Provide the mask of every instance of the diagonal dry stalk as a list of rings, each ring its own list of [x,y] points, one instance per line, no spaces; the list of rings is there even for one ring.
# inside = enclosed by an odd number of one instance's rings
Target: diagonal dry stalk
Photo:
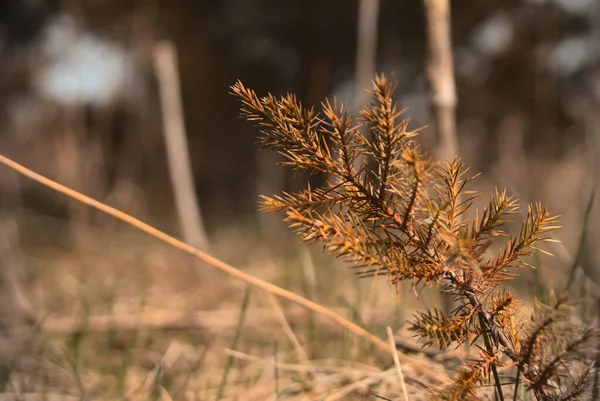
[[[390,349],[387,343],[359,326],[328,309],[299,295],[244,272],[204,252],[149,225],[130,215],[58,183],[31,170],[0,154],[0,163],[33,180],[53,190],[114,217],[146,233],[157,239],[193,256],[237,279],[313,311],[318,314],[334,322],[340,326],[371,343],[384,352],[389,353]],[[415,365],[415,370],[437,383],[443,382],[445,378],[419,365]],[[403,363],[410,363],[411,358],[403,354],[398,353]]]

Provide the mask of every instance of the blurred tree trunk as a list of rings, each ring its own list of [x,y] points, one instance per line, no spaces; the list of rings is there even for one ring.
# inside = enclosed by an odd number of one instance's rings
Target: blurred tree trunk
[[[456,130],[456,121],[455,112],[457,100],[454,76],[452,43],[451,36],[450,0],[424,0],[427,23],[428,43],[428,60],[427,71],[431,89],[431,97],[436,119],[436,128],[439,140],[438,153],[438,160],[444,160],[452,158],[458,154],[458,144]]]
[[[371,89],[371,83],[376,73],[378,26],[380,4],[379,0],[360,0],[358,16],[357,41],[355,83],[354,104],[354,109],[358,110],[368,103],[369,97],[367,90]]]
[[[360,0],[359,5],[357,27],[357,45],[355,65],[355,77],[353,103],[352,103],[354,112],[358,112],[363,107],[368,105],[370,97],[369,92],[372,87],[371,82],[375,77],[376,72],[377,50],[378,26],[380,4],[379,0]],[[361,171],[364,159],[358,156],[354,162],[356,171]],[[366,127],[361,127],[364,135],[366,132]]]
[[[208,248],[208,241],[204,226],[196,193],[189,155],[189,151],[184,124],[183,109],[181,103],[181,93],[176,50],[173,44],[167,41],[156,44],[154,55],[155,69],[159,86],[163,116],[163,127],[173,190],[178,217],[184,240],[190,244],[204,250]]]
[[[428,43],[428,60],[427,71],[431,89],[431,97],[435,115],[435,121],[438,138],[438,160],[444,161],[458,155],[458,144],[456,130],[456,119],[455,112],[457,99],[454,76],[452,43],[451,38],[450,0],[424,0],[427,23]],[[444,313],[451,314],[455,307],[455,303],[449,295],[441,294]]]

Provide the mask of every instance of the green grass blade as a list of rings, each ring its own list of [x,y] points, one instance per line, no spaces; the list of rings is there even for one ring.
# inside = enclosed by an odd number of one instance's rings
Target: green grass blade
[[[519,385],[520,380],[521,370],[517,368],[517,372],[515,382],[515,384],[513,396],[513,401],[517,401]]]
[[[240,313],[236,329],[232,343],[231,347],[232,351],[237,349],[237,345],[241,336],[242,329],[244,324],[246,312],[247,308],[248,308],[251,290],[251,286],[247,286],[245,290]],[[224,390],[227,384],[227,380],[229,372],[233,364],[234,359],[233,356],[228,356],[221,381],[218,388],[216,399],[218,401],[222,398]]]

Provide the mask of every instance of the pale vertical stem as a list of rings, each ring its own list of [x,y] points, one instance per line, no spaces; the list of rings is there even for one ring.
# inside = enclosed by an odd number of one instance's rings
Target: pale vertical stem
[[[600,204],[597,200],[600,195],[600,161],[598,157],[600,150],[600,116],[598,112],[600,108],[600,93],[590,89],[590,102],[585,114],[585,155],[588,167],[584,182],[595,192],[596,199],[588,217],[590,223],[597,220],[600,215]],[[589,224],[586,241],[585,255],[583,259],[582,267],[587,276],[591,277],[596,283],[600,283],[600,270],[598,266],[600,259],[600,253],[597,248],[597,244],[600,237],[600,229],[597,224]],[[593,49],[600,49],[600,5],[597,1],[592,7],[590,16],[592,24],[590,36]],[[588,88],[595,88],[600,80],[600,58],[597,50],[592,55],[593,68],[588,77]],[[600,381],[600,373],[595,375],[595,381]],[[595,368],[600,367],[600,357],[596,362]],[[600,307],[596,313],[600,313]],[[583,224],[587,224],[584,219]]]
[[[282,192],[285,187],[285,171],[280,168],[273,168],[274,165],[281,161],[281,156],[270,152],[262,152],[256,155],[257,168],[256,191],[257,195]],[[265,213],[258,214],[258,220],[262,230],[265,239],[270,242],[276,244],[286,244],[289,237],[289,232],[284,222],[280,219]]]
[[[590,128],[593,146],[587,149],[596,149],[595,155],[598,155],[598,151],[600,151],[600,117],[598,113],[600,109],[600,94],[596,91],[592,91],[592,99],[593,111],[589,113],[592,124]],[[592,41],[593,45],[592,48],[596,49],[600,49],[600,3],[596,2],[592,9]],[[592,76],[593,81],[591,84],[600,82],[600,59],[598,51],[594,51],[593,54],[593,67],[594,65]],[[594,171],[595,185],[598,185],[600,177],[600,164],[597,157],[592,156],[588,157],[594,162],[590,164]]]
[[[588,154],[587,157],[590,164],[590,169],[594,172],[591,176],[593,181],[593,185],[596,186],[600,184],[600,162],[597,156],[600,149],[600,117],[598,113],[600,109],[600,94],[596,91],[591,90],[591,109],[588,109],[586,117],[586,138]],[[591,36],[591,40],[593,44],[592,48],[596,49],[600,49],[600,3],[596,2],[591,11],[592,29]],[[594,84],[600,82],[600,59],[598,51],[594,51],[592,56],[593,58],[593,68],[589,78],[591,82],[589,82],[589,87],[594,89]]]
[[[380,0],[360,0],[358,16],[357,39],[356,64],[355,81],[354,106],[356,110],[360,109],[368,100],[368,93],[365,91],[371,87],[370,83],[376,72],[378,24],[380,4]]]
[[[20,276],[23,268],[23,259],[19,247],[20,235],[19,230],[18,217],[21,207],[21,190],[18,177],[13,174],[3,174],[0,178],[0,324],[8,325],[9,324],[35,321],[35,315],[31,304],[26,296]]]
[[[371,83],[376,73],[377,43],[380,0],[359,0],[357,35],[356,66],[355,77],[355,84],[353,102],[354,110],[357,111],[369,103],[369,95],[367,90],[371,88]],[[361,171],[364,160],[363,156],[358,156],[354,163],[356,171]],[[367,128],[362,127],[363,133]]]
[[[405,401],[409,401],[407,388],[406,387],[403,371],[398,357],[398,353],[395,342],[393,332],[390,326],[387,326],[386,330],[388,335],[388,339],[397,373],[398,373],[400,383],[400,387],[402,391],[403,399]]]
[[[427,23],[428,43],[428,60],[427,71],[431,89],[431,97],[434,110],[439,141],[438,158],[444,160],[451,158],[458,154],[458,144],[456,130],[456,121],[455,112],[457,100],[454,75],[450,17],[450,0],[424,0]]]
[[[272,294],[268,294],[268,298],[276,317],[279,321],[286,336],[293,346],[299,363],[307,367],[311,366],[310,360],[288,322],[282,309],[278,302],[277,298]],[[299,375],[302,381],[306,382],[308,379],[306,372],[299,372]]]
[[[455,157],[458,153],[458,144],[456,130],[456,121],[455,112],[457,99],[454,75],[451,33],[450,0],[423,0],[424,4],[427,23],[428,55],[427,70],[431,93],[431,100],[435,115],[438,140],[438,146],[437,159],[443,161]],[[442,295],[443,311],[450,315],[456,306],[451,297]]]
[[[173,44],[167,41],[163,41],[156,44],[154,48],[154,65],[159,87],[162,111],[163,129],[170,173],[177,213],[184,240],[189,243],[197,246],[202,249],[207,249],[208,242],[204,227],[199,205],[196,194],[190,160],[184,121],[176,50]]]
[[[80,190],[85,191],[92,187],[92,182],[87,180],[86,174],[89,169],[87,157],[87,144],[86,139],[88,127],[85,122],[84,109],[80,106],[68,106],[65,110],[65,129],[63,141],[60,145],[60,156],[58,160],[60,170],[66,175],[67,182]],[[68,208],[69,220],[71,224],[71,234],[76,245],[86,248],[92,246],[93,242],[89,237],[89,226],[91,222],[91,216],[90,211],[76,202],[69,201]]]

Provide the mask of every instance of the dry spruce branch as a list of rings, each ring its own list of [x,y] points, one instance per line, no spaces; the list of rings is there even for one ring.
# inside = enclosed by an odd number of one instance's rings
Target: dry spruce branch
[[[434,399],[476,399],[479,386],[492,381],[498,398],[503,400],[503,387],[496,368],[509,365],[517,367],[515,395],[519,386],[526,386],[539,400],[565,400],[577,398],[584,390],[589,369],[578,361],[578,350],[592,335],[591,330],[578,330],[567,324],[564,313],[565,299],[560,297],[549,308],[539,308],[532,321],[526,324],[519,319],[520,306],[509,291],[503,288],[503,282],[515,278],[515,268],[529,266],[525,258],[537,249],[538,243],[549,240],[548,232],[556,228],[557,220],[547,209],[538,204],[528,206],[527,216],[518,233],[507,233],[502,229],[508,217],[518,211],[517,199],[497,190],[482,213],[468,213],[477,194],[467,188],[474,178],[458,157],[439,165],[431,161],[413,140],[417,132],[408,129],[407,121],[392,99],[393,87],[382,75],[374,80],[370,104],[363,108],[358,117],[349,115],[344,104],[325,101],[320,112],[303,107],[293,94],[279,98],[269,95],[261,98],[237,81],[231,91],[241,102],[242,116],[257,123],[261,131],[260,142],[263,148],[277,152],[285,157],[284,163],[299,172],[325,173],[330,179],[324,188],[308,188],[304,191],[263,198],[262,210],[285,212],[285,222],[307,243],[322,243],[324,248],[338,256],[347,258],[360,268],[360,276],[384,276],[393,286],[402,281],[411,281],[415,293],[424,286],[436,285],[456,299],[458,307],[449,316],[437,309],[418,313],[411,326],[425,345],[435,344],[442,349],[468,342],[478,344],[480,353],[469,362],[451,385],[439,390],[433,395]],[[493,257],[488,252],[493,239],[499,236],[507,237],[505,246]]]

